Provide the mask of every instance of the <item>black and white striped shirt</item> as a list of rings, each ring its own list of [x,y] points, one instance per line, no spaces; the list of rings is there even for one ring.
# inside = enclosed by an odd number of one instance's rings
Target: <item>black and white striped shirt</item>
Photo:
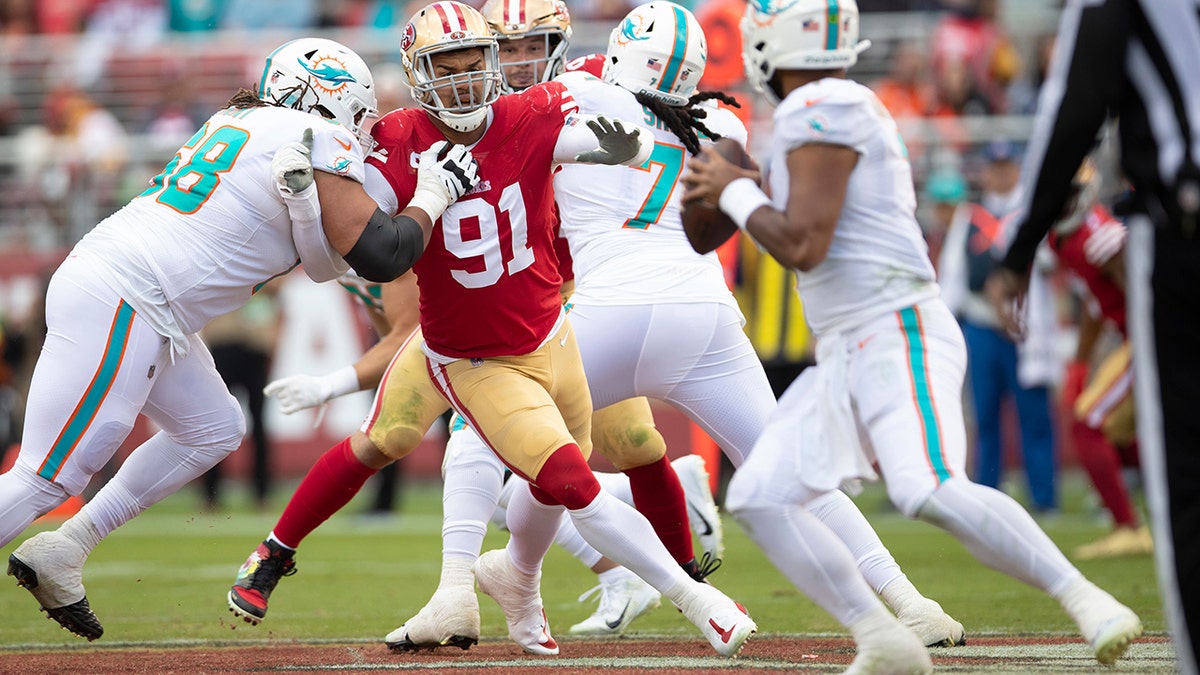
[[[1038,118],[1023,169],[1027,206],[1003,265],[1022,274],[1028,270],[1038,244],[1060,216],[1077,169],[1094,144],[1100,127],[1110,116],[1118,119],[1123,171],[1135,188],[1137,210],[1148,214],[1158,225],[1179,228],[1192,235],[1200,205],[1200,28],[1200,0],[1069,0],[1061,18],[1055,57],[1039,101]]]

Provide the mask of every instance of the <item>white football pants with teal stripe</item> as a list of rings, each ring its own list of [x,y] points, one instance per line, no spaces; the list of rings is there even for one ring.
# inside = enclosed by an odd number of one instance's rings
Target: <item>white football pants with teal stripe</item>
[[[96,525],[106,533],[207,470],[239,446],[245,425],[240,406],[219,377],[207,348],[193,335],[188,356],[171,361],[168,341],[140,318],[130,305],[89,271],[88,263],[70,257],[55,274],[48,289],[46,310],[47,336],[30,385],[21,448],[14,468],[0,477],[0,546],[14,539],[33,520],[74,495],[81,494],[93,476],[108,463],[132,429],[138,414],[144,414],[163,430],[131,455],[111,482],[119,484],[120,504],[110,504]]]

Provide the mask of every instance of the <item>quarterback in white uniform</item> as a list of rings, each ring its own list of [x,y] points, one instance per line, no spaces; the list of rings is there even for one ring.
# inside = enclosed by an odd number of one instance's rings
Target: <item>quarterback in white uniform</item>
[[[212,318],[240,307],[261,285],[301,264],[314,281],[333,280],[352,265],[381,281],[403,273],[422,251],[424,234],[456,194],[445,181],[444,161],[474,166],[464,147],[442,161],[427,155],[423,170],[434,182],[426,201],[394,218],[383,215],[365,191],[361,124],[376,112],[371,72],[355,53],[334,41],[306,38],[286,43],[268,57],[258,92],[241,91],[185,144],[143,193],[86,235],[54,274],[47,293],[47,337],[31,383],[23,442],[14,468],[0,477],[0,546],[14,539],[36,518],[82,491],[119,447],[143,413],[162,430],[134,450],[115,475],[80,512],[57,530],[33,536],[13,552],[7,569],[64,628],[93,641],[104,631],[89,607],[81,580],[83,561],[104,536],[215,465],[238,447],[246,429],[241,408],[224,384],[197,333]]]
[[[911,172],[893,120],[870,90],[845,78],[845,71],[868,45],[857,41],[858,12],[853,0],[799,0],[784,4],[750,4],[742,24],[748,77],[777,106],[766,196],[748,173],[714,155],[689,165],[686,199],[713,202],[782,264],[798,271],[798,291],[818,342],[817,362],[789,388],[750,457],[730,484],[726,506],[776,565],[797,585],[852,631],[861,651],[851,670],[861,672],[924,672],[933,669],[921,645],[897,629],[888,612],[855,580],[842,572],[854,559],[802,506],[836,489],[883,474],[891,501],[904,513],[944,527],[986,564],[1055,596],[1075,621],[1102,663],[1113,663],[1142,630],[1137,615],[1081,576],[1018,503],[999,491],[970,482],[965,471],[966,438],[960,398],[967,359],[961,331],[940,296],[917,221]]]

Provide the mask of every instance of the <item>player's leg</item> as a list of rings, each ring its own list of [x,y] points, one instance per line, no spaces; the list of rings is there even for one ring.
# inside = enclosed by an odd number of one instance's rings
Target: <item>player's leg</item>
[[[227,598],[231,611],[255,625],[265,617],[268,599],[281,577],[293,573],[295,551],[304,538],[349,502],[378,470],[414,450],[432,423],[446,408],[446,403],[430,383],[417,331],[405,344],[393,360],[380,383],[372,408],[359,431],[326,451],[312,466],[288,503],[272,531],[242,565]]]
[[[635,506],[652,524],[656,533],[678,563],[697,579],[703,579],[716,566],[703,566],[696,559],[688,526],[689,518],[685,492],[678,476],[666,456],[665,442],[655,428],[648,404],[636,392],[640,357],[637,347],[650,324],[651,308],[639,306],[587,307],[576,304],[572,309],[572,322],[580,340],[585,371],[593,374],[588,379],[598,417],[594,423],[593,434],[598,451],[629,477]]]
[[[393,651],[428,649],[448,645],[466,649],[477,643],[480,630],[479,608],[472,568],[479,556],[490,518],[496,510],[503,486],[504,465],[459,415],[452,419],[442,467],[443,487],[442,561],[439,584],[432,597],[419,612],[385,637],[385,644]]]
[[[966,437],[959,396],[967,358],[961,335],[951,314],[941,303],[927,303],[898,312],[891,329],[883,325],[875,327],[875,336],[856,358],[850,374],[860,420],[870,420],[867,431],[894,504],[909,517],[917,517],[943,527],[961,541],[975,557],[988,566],[1045,591],[1060,602],[1076,622],[1102,662],[1113,662],[1142,630],[1135,614],[1083,577],[1015,500],[998,490],[971,482],[965,475]]]
[[[1067,412],[1072,415],[1071,432],[1080,459],[1104,505],[1113,516],[1114,530],[1102,538],[1079,547],[1073,551],[1073,557],[1082,560],[1097,558],[1153,553],[1153,541],[1148,528],[1140,523],[1122,473],[1126,460],[1106,431],[1120,425],[1127,429],[1115,435],[1126,444],[1133,438],[1131,419],[1127,412],[1132,403],[1132,375],[1128,342],[1107,357],[1078,398],[1075,410]]]
[[[888,663],[894,667],[894,672],[924,671],[932,667],[922,642],[887,610],[857,568],[855,557],[838,536],[808,508],[823,494],[804,486],[805,471],[801,464],[796,425],[803,413],[805,397],[817,395],[800,380],[785,393],[749,457],[733,476],[726,495],[725,507],[778,569],[800,590],[852,632],[860,652],[851,670],[871,672]],[[818,423],[816,419],[802,420],[809,428]]]
[[[481,589],[499,601],[509,622],[511,636],[529,651],[552,654],[537,586],[541,563],[565,507],[583,537],[606,556],[627,567],[678,604],[720,653],[734,654],[757,627],[715,588],[691,580],[672,560],[646,520],[637,511],[602,492],[585,461],[590,448],[590,399],[570,324],[564,324],[553,338],[534,354],[473,367],[458,361],[434,370],[435,380],[453,403],[515,472],[533,478],[537,496],[528,490],[516,490],[508,508],[508,523],[512,536],[506,550],[483,554],[475,570]],[[522,414],[522,424],[506,424],[513,414]],[[505,397],[493,394],[503,389]]]
[[[70,258],[54,276],[47,295],[47,336],[31,382],[23,441],[14,467],[0,477],[0,545],[10,542],[35,519],[74,495],[80,495],[94,474],[103,468],[129,433],[154,384],[152,377],[166,362],[167,349],[162,338],[116,294],[97,281],[85,262]],[[89,607],[82,581],[82,568],[95,536],[87,534],[82,543],[59,532],[47,532],[32,537],[17,548],[9,558],[8,573],[30,592],[48,614],[71,632],[93,640],[104,631]],[[80,534],[68,527],[68,534]]]
[[[1053,424],[1051,420],[1049,389],[1045,386],[1021,386],[1017,372],[1017,365],[1015,360],[1010,372],[1014,378],[1009,387],[1013,394],[1019,422],[1021,441],[1021,449],[1030,496],[1034,509],[1039,512],[1048,512],[1057,509],[1056,473],[1057,465]]]
[[[1003,370],[999,363],[1000,338],[994,330],[965,321],[961,327],[970,357],[969,376],[965,379],[969,385],[977,439],[975,473],[975,482],[991,487],[999,487],[1002,476],[1002,452],[1000,412],[1005,380]]]

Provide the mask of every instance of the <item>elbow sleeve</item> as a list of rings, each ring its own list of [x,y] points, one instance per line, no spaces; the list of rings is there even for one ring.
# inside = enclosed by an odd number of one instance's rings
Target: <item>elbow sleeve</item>
[[[391,281],[410,269],[423,251],[424,241],[422,227],[413,219],[403,214],[393,218],[376,209],[364,230],[350,251],[344,256],[344,260],[352,267],[357,274],[370,281],[381,283]]]

